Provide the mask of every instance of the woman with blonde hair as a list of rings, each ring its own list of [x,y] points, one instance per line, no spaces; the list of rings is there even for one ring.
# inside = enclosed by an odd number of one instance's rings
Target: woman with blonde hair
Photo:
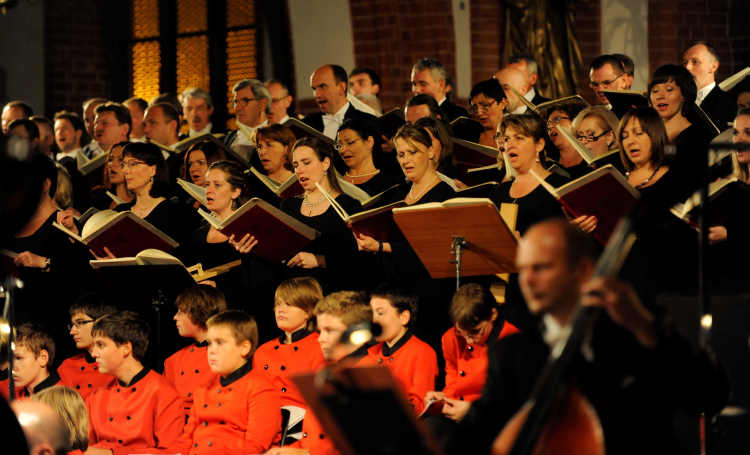
[[[68,430],[70,438],[70,450],[69,455],[82,455],[87,449],[90,441],[88,436],[89,424],[88,412],[84,402],[80,394],[71,388],[63,386],[54,386],[32,396],[31,400],[43,403],[51,407],[61,418]]]

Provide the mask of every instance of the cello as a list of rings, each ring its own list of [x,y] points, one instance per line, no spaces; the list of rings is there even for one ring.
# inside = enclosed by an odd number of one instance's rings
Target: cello
[[[575,386],[572,368],[575,359],[588,336],[601,309],[579,306],[570,327],[566,330],[552,351],[530,398],[505,426],[495,440],[491,453],[495,455],[554,455],[558,454],[601,455],[605,453],[602,427],[594,408]],[[611,277],[617,275],[634,241],[633,222],[630,218],[622,218],[594,269],[594,277]]]

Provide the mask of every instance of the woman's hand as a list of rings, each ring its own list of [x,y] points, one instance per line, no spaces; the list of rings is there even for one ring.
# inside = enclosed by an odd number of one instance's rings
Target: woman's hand
[[[372,253],[385,252],[390,253],[391,251],[390,244],[386,242],[382,243],[382,251],[380,248],[380,242],[371,237],[369,237],[360,233],[355,233],[354,235],[357,242],[359,251],[364,251]]]
[[[447,398],[445,398],[445,404],[443,407],[443,415],[448,418],[457,422],[461,420],[469,410],[471,403],[465,401]]]
[[[57,211],[57,223],[61,225],[69,230],[75,234],[80,233],[74,221],[74,217],[75,215],[72,207],[62,211]]]
[[[306,269],[310,269],[315,268],[320,266],[320,264],[317,256],[310,253],[300,252],[287,262],[288,267],[301,267]]]
[[[435,391],[431,391],[426,394],[424,398],[425,406],[428,406],[430,402],[441,401],[445,401],[445,396],[443,392]]]
[[[456,179],[453,180],[454,184],[459,188],[457,189],[464,189],[468,188],[468,186],[462,182]]]
[[[35,268],[44,269],[46,266],[46,258],[32,253],[27,251],[18,254],[14,261],[14,265],[17,267]]]
[[[268,450],[264,455],[309,455],[309,449],[294,448],[286,447],[275,447]]]
[[[391,140],[384,135],[382,135],[382,139],[381,148],[384,153],[388,153],[392,152],[395,148],[395,147]]]
[[[249,254],[253,248],[257,245],[258,241],[254,237],[249,234],[247,234],[238,242],[234,240],[234,234],[229,237],[228,241],[236,250],[242,254]]]
[[[104,256],[100,256],[96,254],[93,250],[90,250],[92,255],[98,260],[116,259],[117,257],[110,252],[107,247],[104,247],[103,250],[105,254]]]
[[[711,245],[722,242],[727,240],[727,229],[722,226],[716,226],[714,227],[710,227],[709,230],[708,240]]]
[[[572,220],[570,223],[588,233],[592,233],[596,229],[598,221],[596,217],[592,216],[582,216]]]

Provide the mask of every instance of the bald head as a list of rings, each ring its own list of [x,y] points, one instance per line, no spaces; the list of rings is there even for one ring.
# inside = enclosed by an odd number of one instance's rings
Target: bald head
[[[315,70],[311,76],[311,88],[313,91],[315,99],[322,113],[334,115],[347,103],[346,95],[348,87],[347,84],[347,73],[343,68],[337,65],[324,65]]]
[[[69,449],[70,440],[68,431],[58,414],[50,407],[43,403],[31,401],[23,401],[12,404],[12,406],[26,437],[30,455],[65,455]]]
[[[508,111],[512,112],[521,106],[522,101],[512,92],[511,87],[518,91],[521,95],[525,95],[529,90],[526,75],[520,70],[513,68],[504,68],[495,74],[494,78],[498,80],[502,86],[506,94],[509,104]]]

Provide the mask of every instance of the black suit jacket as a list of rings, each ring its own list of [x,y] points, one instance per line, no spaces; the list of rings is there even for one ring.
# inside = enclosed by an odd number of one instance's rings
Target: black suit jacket
[[[536,106],[543,103],[551,101],[551,100],[544,97],[540,95],[538,91],[535,91],[535,96],[530,102]]]
[[[353,118],[359,118],[368,122],[375,133],[375,145],[373,149],[373,158],[376,168],[381,168],[383,158],[383,154],[380,145],[380,125],[376,117],[368,113],[357,110],[354,106],[350,105],[344,116],[344,121]],[[321,112],[318,112],[305,117],[302,122],[323,134],[324,128],[323,118],[325,114]],[[348,167],[338,153],[334,153],[334,165],[337,171],[343,175],[348,171]]]
[[[725,92],[717,85],[709,93],[704,99],[700,106],[706,114],[721,132],[728,128],[728,123],[732,123],[737,113],[737,106],[731,95]]]
[[[447,99],[439,106],[448,118],[446,119],[449,123],[460,117],[465,117],[472,118],[468,111],[465,109],[452,103]]]

